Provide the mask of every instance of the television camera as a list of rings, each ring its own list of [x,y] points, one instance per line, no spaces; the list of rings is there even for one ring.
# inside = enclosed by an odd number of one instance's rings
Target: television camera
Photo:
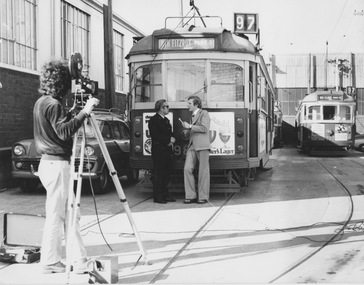
[[[96,81],[90,80],[89,76],[87,71],[83,70],[83,60],[81,54],[76,52],[71,55],[69,64],[69,68],[72,80],[72,86],[71,91],[75,96],[75,100],[77,104],[83,106],[87,100],[90,96],[94,97],[98,95],[98,82]]]

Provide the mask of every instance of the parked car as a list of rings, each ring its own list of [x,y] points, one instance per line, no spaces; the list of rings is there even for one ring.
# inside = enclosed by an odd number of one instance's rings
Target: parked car
[[[130,135],[129,126],[122,116],[111,112],[101,111],[94,111],[93,113],[100,130],[115,169],[119,177],[126,175],[129,182],[137,182],[140,173],[130,168],[129,163],[130,141]],[[83,169],[83,184],[88,183],[89,178],[91,178],[93,190],[95,194],[101,194],[106,192],[110,187],[112,180],[101,149],[90,122],[88,120],[84,128],[86,136]],[[34,192],[37,188],[40,181],[37,175],[41,155],[37,153],[33,139],[27,139],[15,143],[12,148],[12,177],[17,180],[18,184],[22,191],[27,192]],[[79,168],[82,136],[79,135],[75,156],[75,173]]]
[[[364,134],[358,134],[356,135],[355,136],[355,141],[354,148],[360,151],[364,152]]]

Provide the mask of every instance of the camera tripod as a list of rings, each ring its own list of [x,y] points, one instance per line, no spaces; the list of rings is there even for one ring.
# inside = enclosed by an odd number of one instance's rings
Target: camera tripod
[[[147,265],[148,263],[147,257],[141,241],[126,198],[117,174],[99,128],[93,113],[91,113],[84,122],[82,127],[78,130],[74,137],[71,161],[71,175],[69,184],[68,207],[68,229],[66,243],[67,261],[66,265],[67,281],[69,280],[69,275],[71,270],[71,266],[74,241],[76,230],[78,215],[79,215],[82,181],[83,166],[86,138],[85,127],[88,120],[91,124],[91,126],[95,134],[111,176],[118,194],[120,201],[123,205],[125,211],[127,215],[138,244],[141,256],[138,260],[143,257]],[[80,156],[80,160],[77,175],[75,172],[75,160],[78,138],[81,134],[82,131],[82,138]],[[76,194],[74,194],[74,181],[77,180]]]

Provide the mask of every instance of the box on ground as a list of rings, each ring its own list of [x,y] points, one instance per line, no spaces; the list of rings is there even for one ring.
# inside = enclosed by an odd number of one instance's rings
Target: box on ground
[[[0,261],[14,263],[31,263],[40,260],[40,252],[43,230],[45,221],[45,217],[41,215],[35,215],[12,213],[4,213],[4,233],[3,242],[0,248]]]

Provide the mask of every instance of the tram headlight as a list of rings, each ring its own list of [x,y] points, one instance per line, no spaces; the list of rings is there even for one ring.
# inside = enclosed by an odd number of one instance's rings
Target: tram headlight
[[[142,118],[140,117],[135,117],[134,119],[134,123],[137,125],[141,123],[142,122]]]
[[[238,117],[237,119],[237,123],[242,124],[244,120],[242,117]]]
[[[238,131],[237,134],[237,136],[241,138],[242,137],[244,136],[244,132],[242,131]]]
[[[142,147],[140,145],[136,145],[134,149],[135,149],[135,152],[141,152],[142,151]]]
[[[140,131],[136,131],[134,134],[134,135],[136,138],[140,138],[141,136],[141,132]]]
[[[238,151],[241,152],[244,150],[244,146],[242,145],[238,145],[237,148]]]

